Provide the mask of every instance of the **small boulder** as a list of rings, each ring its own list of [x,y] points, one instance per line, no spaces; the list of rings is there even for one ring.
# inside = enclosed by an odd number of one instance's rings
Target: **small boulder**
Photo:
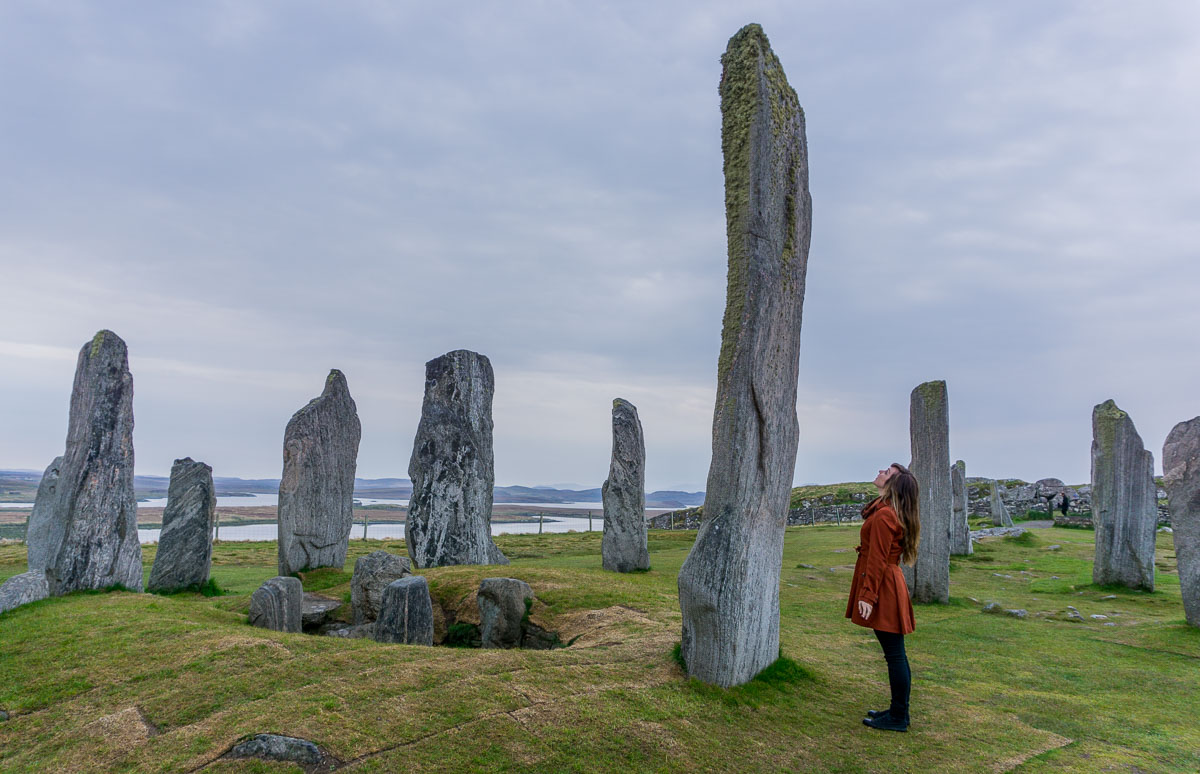
[[[19,606],[49,597],[49,585],[44,572],[35,570],[10,577],[0,586],[0,614]]]
[[[480,585],[477,598],[480,620],[481,643],[483,648],[510,648],[519,646],[522,639],[522,623],[528,610],[527,600],[532,601],[534,595],[529,585],[522,580],[511,578],[485,578]]]
[[[324,632],[328,636],[350,639],[374,639],[374,633],[375,623],[363,624],[365,625],[350,626],[344,624],[335,628],[332,627]]]
[[[1056,545],[1051,545],[1046,547],[1047,552],[1048,551],[1057,551],[1062,549],[1061,545],[1060,545],[1054,544]]]
[[[1015,618],[1021,619],[1025,619],[1028,615],[1027,611],[1024,609],[1007,609],[1003,612],[1008,615]]]
[[[270,760],[291,762],[309,766],[316,766],[324,763],[324,757],[316,744],[303,739],[273,734],[259,734],[235,746],[227,756],[231,758],[256,758]]]
[[[374,626],[374,638],[377,642],[433,646],[434,623],[431,598],[425,576],[411,575],[391,582],[384,590],[379,610],[379,616]]]
[[[298,633],[302,631],[303,588],[299,579],[293,577],[279,576],[267,580],[252,594],[249,613],[249,623],[254,626],[284,632]]]
[[[329,621],[330,614],[342,606],[341,601],[313,593],[305,592],[302,598],[302,627],[305,632],[318,629]]]
[[[351,584],[351,602],[354,613],[354,621],[357,626],[377,619],[384,589],[393,582],[412,574],[410,559],[379,550],[357,559],[354,568]]]

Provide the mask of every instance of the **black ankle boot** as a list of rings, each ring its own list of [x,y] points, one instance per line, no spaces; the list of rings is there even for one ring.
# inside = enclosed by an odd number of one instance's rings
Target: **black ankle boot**
[[[907,720],[898,720],[894,719],[889,712],[886,711],[881,714],[863,719],[863,725],[880,730],[885,730],[901,732],[907,732],[909,724]]]
[[[888,710],[867,710],[866,717],[871,718],[879,717],[888,713]]]

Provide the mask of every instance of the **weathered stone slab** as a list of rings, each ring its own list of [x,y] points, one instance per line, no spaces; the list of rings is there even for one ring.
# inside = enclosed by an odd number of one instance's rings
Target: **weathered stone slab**
[[[645,508],[645,448],[642,428],[636,407],[628,401],[618,398],[613,401],[612,415],[613,441],[609,476],[602,486],[602,496],[604,512],[602,544],[602,565],[604,569],[619,572],[650,569]]]
[[[301,582],[298,578],[281,576],[267,580],[252,594],[249,612],[249,623],[254,626],[284,632],[298,633],[302,631],[303,591]]]
[[[47,598],[50,594],[49,586],[44,572],[38,571],[27,572],[12,576],[0,584],[0,614],[19,606]]]
[[[910,573],[905,573],[910,583],[913,602],[934,602],[945,603],[949,602],[949,565],[952,510],[952,485],[950,471],[948,398],[945,380],[922,383],[910,394],[910,429],[912,460],[910,469],[917,480],[920,491],[920,537],[917,556]]]
[[[395,580],[411,575],[411,564],[409,559],[380,550],[358,558],[355,564],[351,582],[351,602],[354,613],[354,625],[361,625],[377,619],[384,589]]]
[[[508,560],[492,542],[490,530],[494,480],[492,400],[494,389],[494,373],[487,357],[467,350],[456,350],[427,362],[422,413],[408,470],[413,486],[406,524],[406,545],[416,568],[463,564],[508,564]]]
[[[990,481],[989,509],[994,527],[1012,527],[1014,524],[1009,511],[1003,500],[1003,488],[999,481],[994,480]]]
[[[374,624],[373,637],[378,642],[432,646],[434,625],[432,603],[426,579],[419,575],[411,575],[391,582],[383,591],[378,618]]]
[[[682,653],[690,676],[724,687],[745,683],[779,657],[779,583],[784,533],[798,444],[798,424],[795,409],[803,299],[811,228],[811,200],[808,189],[808,164],[803,111],[761,27],[751,23],[732,37],[722,58],[721,101],[728,253],[727,299],[718,367],[712,454],[701,527],[678,577],[682,623]]]
[[[971,555],[973,550],[968,519],[968,495],[965,472],[965,462],[961,460],[955,462],[951,469],[952,506],[950,555]]]
[[[353,492],[361,425],[344,376],[340,371],[334,369],[329,372],[322,394],[294,414],[285,429],[283,475],[280,483],[278,505],[278,529],[279,573],[286,575],[312,568],[344,566],[353,519]]]
[[[1155,530],[1157,525],[1157,488],[1153,479],[1153,456],[1146,449],[1129,416],[1111,400],[1095,407],[1092,414],[1093,437],[1091,453],[1092,509],[1095,532],[1095,555],[1092,581],[1097,584],[1117,584],[1149,591],[1154,589]]]
[[[27,563],[30,570],[43,571],[50,565],[52,558],[56,556],[66,528],[66,519],[54,517],[54,509],[59,506],[56,493],[64,457],[60,456],[55,458],[45,470],[37,491],[33,509],[27,521],[26,530]]]
[[[1168,435],[1163,450],[1164,483],[1167,492],[1178,572],[1186,620],[1192,626],[1200,627],[1200,416],[1189,421],[1177,424]]]
[[[307,632],[313,632],[330,622],[330,615],[343,605],[342,601],[310,592],[302,592],[301,611],[302,631]]]
[[[151,591],[168,591],[201,586],[209,580],[216,499],[211,466],[187,458],[175,460],[172,468],[159,542],[147,587]]]
[[[534,595],[528,584],[518,579],[510,578],[487,578],[481,582],[477,596],[480,621],[481,644],[485,648],[512,648],[520,645],[522,638],[522,622],[528,610],[526,599],[532,601]]]
[[[317,745],[307,740],[275,734],[259,734],[238,744],[231,749],[227,757],[236,759],[241,758],[255,758],[267,760],[290,762],[312,767],[323,765],[327,761]]]
[[[101,589],[116,585],[140,592],[144,588],[133,481],[134,472],[132,384],[125,341],[110,331],[102,330],[80,350],[72,392],[65,452],[58,467],[58,479],[39,487],[39,495],[45,491],[46,501],[36,503],[26,535],[32,544],[29,569],[45,571],[51,594],[58,595],[81,589]]]

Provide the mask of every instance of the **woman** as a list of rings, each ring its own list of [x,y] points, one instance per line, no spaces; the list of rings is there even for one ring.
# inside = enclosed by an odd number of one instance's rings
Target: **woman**
[[[874,630],[887,662],[892,701],[888,710],[869,710],[862,722],[871,728],[905,732],[909,724],[909,697],[911,678],[903,637],[914,630],[913,611],[906,583],[898,562],[910,563],[915,559],[920,532],[918,483],[912,473],[902,465],[895,463],[880,472],[873,482],[880,494],[862,510],[864,519],[860,534],[860,543],[846,615],[854,623]]]

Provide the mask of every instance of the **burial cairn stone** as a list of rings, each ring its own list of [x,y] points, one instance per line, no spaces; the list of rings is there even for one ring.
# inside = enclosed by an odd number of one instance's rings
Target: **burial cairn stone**
[[[384,588],[380,605],[379,614],[373,630],[373,637],[377,642],[433,646],[434,628],[432,603],[426,578],[419,575],[411,575],[394,581]]]
[[[1092,511],[1095,530],[1095,554],[1092,581],[1097,584],[1117,584],[1148,591],[1154,590],[1155,533],[1157,524],[1157,488],[1153,478],[1153,456],[1145,447],[1128,414],[1118,408],[1111,399],[1093,408],[1093,440],[1091,450]]]
[[[249,623],[254,626],[284,632],[300,633],[302,629],[303,613],[303,590],[301,581],[297,578],[280,576],[265,581],[251,596],[249,615]]]
[[[511,578],[486,578],[481,582],[477,596],[480,619],[481,647],[486,648],[514,648],[521,644],[523,634],[522,623],[528,610],[527,601],[531,602],[534,596],[531,587],[522,580]]]
[[[677,580],[682,616],[682,653],[689,675],[724,688],[744,683],[775,661],[779,652],[779,585],[784,535],[798,442],[798,423],[795,409],[804,289],[811,229],[811,204],[804,113],[762,28],[752,23],[733,35],[721,60],[723,68],[720,84],[728,255],[727,299],[718,366],[712,454],[702,521],[694,544]]]
[[[1012,527],[1014,524],[1008,509],[1003,500],[1002,495],[1003,486],[997,480],[991,480],[990,485],[989,508],[992,520],[993,526],[998,527]]]
[[[645,448],[642,428],[636,407],[627,401],[618,398],[613,401],[612,416],[613,435],[612,454],[609,476],[602,486],[602,496],[604,511],[602,546],[602,564],[604,569],[619,572],[650,569],[645,512]]]
[[[973,549],[968,518],[968,492],[965,473],[965,462],[961,460],[955,462],[951,469],[952,505],[951,536],[950,555],[972,555]]]
[[[1163,452],[1164,481],[1168,499],[1177,565],[1186,620],[1192,626],[1200,627],[1200,416],[1174,427],[1167,437]]]
[[[53,596],[83,589],[103,589],[117,584],[137,592],[144,588],[134,488],[133,410],[133,384],[125,341],[110,331],[102,330],[80,350],[72,391],[66,449],[58,468],[58,479],[39,487],[39,495],[45,494],[47,501],[36,503],[27,529],[30,569],[44,571]]]
[[[354,614],[354,625],[361,625],[374,621],[378,618],[384,590],[391,583],[412,574],[410,560],[406,557],[402,557],[380,550],[356,559],[351,582],[351,602]]]
[[[151,591],[169,591],[201,586],[208,581],[211,563],[213,526],[215,522],[216,495],[210,466],[187,458],[174,460],[168,490],[168,501],[163,513],[163,521],[157,551],[147,587]]]
[[[911,471],[916,478],[920,489],[920,537],[917,556],[911,571],[905,573],[911,589],[913,602],[949,602],[949,564],[952,515],[952,487],[949,456],[949,428],[947,388],[944,380],[922,383],[911,392],[910,400]]]
[[[406,523],[406,545],[416,568],[464,564],[508,564],[508,560],[492,541],[490,528],[494,480],[492,401],[495,377],[488,357],[466,350],[456,350],[427,362],[423,408],[408,469],[413,487]]]
[[[19,606],[44,599],[50,595],[49,587],[44,571],[31,571],[10,577],[0,585],[0,614]]]
[[[285,429],[283,470],[278,499],[278,532],[279,574],[286,575],[318,567],[344,567],[353,516],[353,494],[357,455],[361,436],[361,424],[344,375],[334,368],[329,374],[322,394],[294,414]]]

